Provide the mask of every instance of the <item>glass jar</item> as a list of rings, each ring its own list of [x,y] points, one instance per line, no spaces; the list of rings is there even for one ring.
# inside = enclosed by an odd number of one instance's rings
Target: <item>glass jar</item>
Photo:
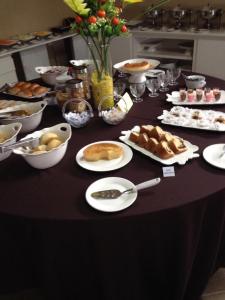
[[[84,89],[85,99],[90,99],[91,95],[90,90],[90,85],[89,78],[88,74],[87,67],[83,65],[79,65],[81,66],[73,66],[72,72],[72,76],[76,79],[79,79],[83,81],[83,85]]]
[[[66,101],[70,98],[70,96],[66,91],[66,84],[64,83],[56,83],[55,88],[56,96],[56,100],[59,106],[59,107],[63,108],[62,107]]]
[[[79,79],[73,79],[66,82],[66,91],[69,95],[71,99],[72,98],[85,99],[84,87],[83,86],[83,81]]]

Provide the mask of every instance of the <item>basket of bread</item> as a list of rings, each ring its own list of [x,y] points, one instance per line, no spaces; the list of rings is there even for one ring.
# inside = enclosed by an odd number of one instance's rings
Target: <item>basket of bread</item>
[[[60,123],[60,124],[34,132],[24,137],[21,141],[32,138],[39,141],[35,145],[35,147],[33,146],[20,147],[13,150],[14,153],[22,156],[26,161],[30,165],[35,168],[40,169],[44,169],[49,168],[59,163],[65,155],[70,138],[72,133],[70,124],[64,123]]]
[[[120,140],[121,140],[133,148],[153,159],[162,163],[162,164],[169,165],[174,163],[185,164],[189,159],[200,156],[194,152],[198,151],[198,147],[183,139],[169,132],[165,131],[159,126],[145,125],[135,126],[132,130],[124,131],[122,132],[123,136],[120,136]]]

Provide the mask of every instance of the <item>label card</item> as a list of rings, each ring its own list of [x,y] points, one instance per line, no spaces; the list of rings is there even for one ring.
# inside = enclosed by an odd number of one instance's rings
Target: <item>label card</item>
[[[171,177],[175,176],[175,170],[173,166],[169,166],[171,167],[165,167],[161,168],[163,169],[163,176],[166,177]]]
[[[126,112],[128,112],[131,108],[133,106],[133,102],[128,93],[125,93],[118,103],[117,104],[117,105],[121,111]]]

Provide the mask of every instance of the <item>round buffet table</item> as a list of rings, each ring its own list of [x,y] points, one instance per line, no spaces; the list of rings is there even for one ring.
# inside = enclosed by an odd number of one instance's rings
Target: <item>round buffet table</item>
[[[59,164],[46,170],[33,169],[19,156],[13,154],[7,159],[0,163],[0,236],[1,240],[0,255],[1,293],[6,293],[27,288],[38,287],[42,288],[46,299],[68,299],[84,300],[88,299],[109,300],[198,300],[209,278],[218,267],[225,266],[225,175],[224,170],[212,166],[203,159],[202,152],[209,144],[225,143],[225,133],[190,129],[160,124],[156,117],[161,115],[163,109],[170,109],[173,105],[165,101],[165,94],[161,93],[158,98],[149,98],[146,92],[143,102],[134,104],[126,119],[116,127],[108,125],[96,115],[86,127],[78,129],[73,128],[73,133],[65,156]],[[77,152],[86,145],[96,141],[107,140],[117,141],[122,131],[143,124],[159,125],[164,129],[191,142],[199,147],[200,157],[190,160],[184,165],[174,164],[176,177],[162,178],[162,164],[134,150],[131,162],[122,168],[107,172],[94,172],[81,168],[75,161]],[[159,185],[139,192],[138,197],[134,204],[125,210],[113,213],[105,213],[95,210],[88,205],[85,199],[85,192],[89,185],[98,179],[111,176],[125,178],[136,184],[159,176],[163,179]],[[44,112],[42,121],[38,129],[64,122],[59,107],[49,105]],[[225,90],[225,81],[208,77],[207,82],[210,87],[216,86]],[[213,109],[225,112],[225,105],[217,105],[206,109]]]

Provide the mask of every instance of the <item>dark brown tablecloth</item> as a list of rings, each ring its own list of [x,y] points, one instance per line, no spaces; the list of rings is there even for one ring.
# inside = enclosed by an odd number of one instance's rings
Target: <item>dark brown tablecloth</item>
[[[59,164],[46,170],[37,170],[32,168],[20,156],[12,155],[6,160],[0,163],[0,226],[1,248],[0,252],[1,278],[0,289],[2,293],[29,286],[43,286],[48,299],[60,299],[139,300],[151,299],[162,300],[197,300],[206,284],[209,277],[218,266],[225,265],[225,183],[224,170],[215,168],[203,160],[202,151],[207,145],[225,142],[225,133],[204,131],[161,125],[157,117],[161,114],[163,109],[170,109],[172,105],[165,101],[165,94],[160,94],[159,98],[149,98],[146,94],[142,103],[134,104],[125,121],[116,126],[107,125],[96,115],[86,128],[74,129],[65,157]],[[99,212],[89,207],[85,200],[85,191],[90,184],[100,178],[111,176],[127,178],[136,184],[155,177],[162,177],[162,165],[135,151],[132,161],[123,168],[105,173],[92,172],[81,168],[75,161],[76,154],[84,145],[101,140],[117,140],[122,130],[127,130],[139,124],[150,124],[157,125],[199,146],[200,157],[189,161],[183,166],[175,165],[176,176],[162,179],[161,183],[156,187],[140,192],[135,203],[126,210],[110,214]],[[44,112],[42,121],[38,129],[64,122],[58,107],[49,105]],[[208,77],[208,85],[225,89],[225,81]],[[216,105],[213,109],[225,112],[225,105]]]

